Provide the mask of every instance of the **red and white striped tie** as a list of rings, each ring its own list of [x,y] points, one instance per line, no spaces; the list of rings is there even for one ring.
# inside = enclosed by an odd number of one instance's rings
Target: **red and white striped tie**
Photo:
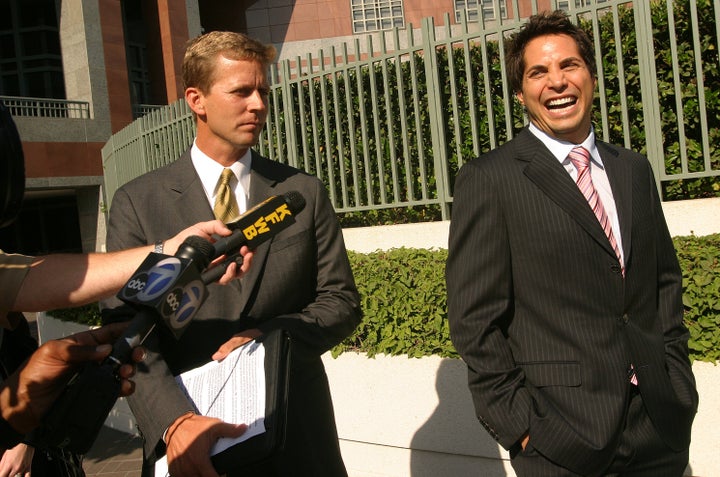
[[[576,168],[578,172],[577,185],[580,190],[585,197],[596,216],[612,247],[620,263],[621,269],[624,275],[624,269],[618,244],[613,233],[611,224],[598,194],[592,182],[590,170],[590,155],[589,151],[580,146],[573,148],[568,157]]]
[[[619,248],[613,233],[611,224],[596,190],[592,182],[590,170],[590,153],[584,148],[579,146],[572,149],[568,157],[576,168],[578,172],[577,183],[578,187],[585,197],[596,216],[604,231],[619,261],[624,276],[624,269]],[[638,384],[637,377],[632,364],[629,370],[629,380],[634,385]]]

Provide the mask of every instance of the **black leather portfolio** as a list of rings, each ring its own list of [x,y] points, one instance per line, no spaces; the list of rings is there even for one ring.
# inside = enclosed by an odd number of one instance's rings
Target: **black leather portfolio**
[[[247,464],[265,460],[283,447],[285,438],[285,428],[288,397],[288,376],[290,364],[291,341],[288,333],[282,330],[275,330],[258,339],[265,347],[266,400],[264,424],[267,431],[239,443],[211,457],[214,466],[220,475],[234,469],[238,469]]]

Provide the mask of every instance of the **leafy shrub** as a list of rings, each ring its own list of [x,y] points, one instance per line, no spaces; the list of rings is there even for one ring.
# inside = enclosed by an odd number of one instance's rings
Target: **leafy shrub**
[[[449,357],[459,356],[451,344],[446,315],[446,291],[444,274],[447,249],[435,250],[400,248],[366,254],[349,252],[350,261],[361,298],[361,302],[364,318],[352,336],[333,349],[333,357],[347,350],[366,352],[370,356],[380,353],[395,355],[406,354],[412,358],[432,354]]]
[[[447,320],[446,295],[444,273],[447,250],[399,249],[364,254],[348,252],[361,298],[364,319],[352,335],[333,350],[333,357],[350,350],[364,352],[371,356],[379,353],[415,357],[430,355],[457,357],[457,352],[451,344]],[[685,323],[690,332],[690,359],[713,362],[720,360],[720,234],[702,237],[676,237],[674,241],[683,275]]]
[[[101,316],[98,303],[94,303],[74,308],[68,308],[52,310],[47,313],[52,316],[52,317],[62,321],[68,321],[91,326],[101,326]]]
[[[674,240],[683,274],[683,303],[685,307],[685,322],[690,332],[691,337],[689,343],[691,358],[697,360],[714,362],[720,359],[720,233],[702,237],[679,237]]]

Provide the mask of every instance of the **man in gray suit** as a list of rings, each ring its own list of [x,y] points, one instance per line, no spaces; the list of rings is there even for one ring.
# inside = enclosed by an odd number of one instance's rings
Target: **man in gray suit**
[[[687,347],[688,332],[683,324],[682,277],[649,164],[640,154],[596,140],[590,118],[597,80],[591,40],[562,12],[534,15],[512,38],[507,55],[508,80],[530,119],[530,125],[504,145],[463,166],[456,179],[447,264],[448,312],[452,341],[467,365],[469,385],[478,418],[493,438],[510,451],[513,466],[519,476],[681,476],[687,464],[691,425],[698,403]]]
[[[210,286],[208,299],[178,342],[162,328],[147,340],[146,368],[137,370],[135,397],[129,401],[145,441],[146,476],[156,458],[166,453],[171,475],[217,476],[209,459],[209,448],[221,434],[239,434],[244,430],[221,427],[218,421],[189,412],[192,407],[172,376],[214,359],[221,359],[232,349],[274,329],[286,329],[294,340],[290,367],[289,402],[284,450],[258,465],[241,462],[228,475],[257,476],[315,476],[342,477],[347,475],[341,458],[329,388],[321,355],[349,335],[360,321],[359,301],[339,224],[324,187],[318,179],[293,168],[264,158],[250,149],[257,141],[267,116],[269,86],[266,72],[275,55],[275,49],[237,33],[211,32],[191,41],[184,57],[185,98],[196,118],[197,131],[194,143],[176,162],[140,177],[119,189],[113,199],[108,231],[108,249],[117,249],[151,243],[195,222],[212,218],[214,206],[224,184],[219,180],[228,170],[234,211],[241,213],[271,196],[297,191],[305,198],[306,206],[296,217],[296,223],[256,248],[250,270],[243,279],[224,287]]]

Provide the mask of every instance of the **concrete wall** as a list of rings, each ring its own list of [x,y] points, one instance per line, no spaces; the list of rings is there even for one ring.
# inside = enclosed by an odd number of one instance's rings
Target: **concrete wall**
[[[347,248],[354,251],[364,253],[401,247],[416,248],[447,248],[448,239],[449,221],[356,228],[347,229],[343,232]],[[670,232],[672,236],[707,235],[720,232],[720,198],[710,198],[683,201],[665,202],[663,208]]]
[[[335,359],[325,354],[324,361],[329,377],[342,453],[350,477],[512,477],[516,475],[512,469],[507,452],[492,439],[477,421],[467,386],[466,367],[461,360],[435,357],[409,358],[404,356],[367,358],[364,354],[344,353]],[[720,427],[720,368],[714,364],[696,361],[693,366],[700,398],[698,413],[694,421],[689,464],[684,475],[709,477],[720,476],[720,455],[717,451],[717,438]]]

